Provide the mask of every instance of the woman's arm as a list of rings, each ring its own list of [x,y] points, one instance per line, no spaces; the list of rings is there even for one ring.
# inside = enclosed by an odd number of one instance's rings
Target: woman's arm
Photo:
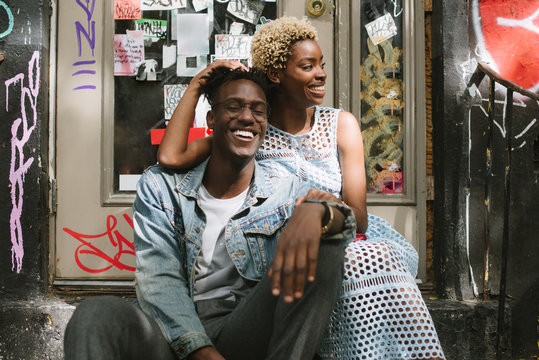
[[[366,182],[362,134],[357,120],[351,113],[340,110],[338,120],[337,140],[342,177],[342,196],[345,203],[352,208],[357,221],[357,232],[364,233],[367,229],[366,188]]]
[[[218,60],[209,65],[191,80],[185,92],[175,110],[170,120],[158,150],[157,158],[159,163],[164,166],[173,168],[188,169],[192,168],[200,163],[209,156],[211,145],[211,137],[201,139],[188,143],[188,136],[191,124],[195,115],[195,110],[201,94],[201,86],[205,81],[208,75],[216,68],[224,67],[232,69],[241,68],[248,71],[247,67],[237,60]]]

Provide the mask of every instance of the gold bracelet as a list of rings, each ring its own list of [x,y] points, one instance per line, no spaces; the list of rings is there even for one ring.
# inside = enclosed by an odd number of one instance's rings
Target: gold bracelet
[[[321,234],[323,235],[327,233],[332,226],[334,221],[334,215],[332,207],[330,206],[325,202],[322,203],[326,209],[326,213],[329,212],[329,219],[326,224],[322,226],[321,230]],[[324,219],[326,216],[325,215],[324,213]]]

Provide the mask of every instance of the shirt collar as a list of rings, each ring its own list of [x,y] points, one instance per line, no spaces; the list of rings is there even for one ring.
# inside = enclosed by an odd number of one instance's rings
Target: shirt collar
[[[178,192],[187,197],[198,198],[199,189],[202,183],[205,171],[209,161],[209,158],[191,170],[175,185]],[[256,198],[267,198],[272,194],[273,190],[272,183],[266,171],[255,161],[254,178],[250,186],[248,197],[253,200]]]

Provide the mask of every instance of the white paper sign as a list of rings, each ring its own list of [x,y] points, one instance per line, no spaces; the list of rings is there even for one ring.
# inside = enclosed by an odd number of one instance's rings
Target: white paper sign
[[[230,0],[227,7],[227,11],[234,16],[238,18],[253,24],[257,23],[263,11],[265,4],[259,0]]]
[[[182,8],[186,8],[187,4],[187,0],[142,0],[142,5],[141,9],[144,11],[153,10],[168,10]]]
[[[168,68],[176,63],[176,58],[177,54],[176,45],[166,46],[165,44],[163,47],[163,63],[162,67],[164,68]]]
[[[131,31],[127,30],[125,34],[114,34],[114,75],[129,76],[135,75],[139,67],[144,61],[144,42],[143,31]]]
[[[215,36],[215,55],[220,58],[224,57],[229,58],[250,58],[250,50],[251,46],[252,36],[246,35],[235,35],[219,34]]]
[[[232,35],[238,35],[242,34],[244,28],[244,24],[242,23],[237,22],[233,22],[230,27],[230,29],[229,33]]]
[[[206,67],[208,63],[207,59],[207,55],[189,56],[185,56],[179,55],[177,59],[177,76],[182,77],[193,77],[201,71]]]
[[[193,6],[195,11],[198,12],[208,8],[208,0],[192,0]]]
[[[178,55],[195,56],[205,54],[209,54],[209,23],[208,14],[177,14],[177,37]]]
[[[375,46],[382,42],[389,39],[397,34],[397,28],[393,18],[388,12],[383,16],[378,18],[365,26],[369,36],[369,37]]]
[[[185,92],[187,88],[188,84],[175,84],[171,85],[164,85],[164,104],[165,118],[166,120],[170,119],[181,98]]]

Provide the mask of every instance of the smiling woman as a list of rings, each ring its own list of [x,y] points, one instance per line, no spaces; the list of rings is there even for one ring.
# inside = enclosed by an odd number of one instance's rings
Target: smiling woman
[[[324,100],[326,76],[322,52],[316,40],[316,31],[308,22],[288,17],[284,17],[261,26],[252,40],[253,66],[266,74],[274,86],[269,98],[271,110],[264,143],[256,155],[257,162],[277,177],[295,176],[313,188],[307,195],[346,204],[353,210],[357,224],[357,232],[366,234],[358,236],[346,249],[345,274],[341,292],[326,330],[326,336],[321,340],[319,355],[323,358],[368,359],[443,359],[444,355],[429,313],[414,279],[417,272],[417,253],[410,243],[399,234],[384,220],[366,213],[366,182],[362,135],[357,120],[351,113],[332,108],[319,107]],[[160,149],[159,162],[180,167],[190,167],[208,155],[211,137],[187,144],[188,127],[184,126],[184,132],[173,132],[169,123],[167,148]],[[169,162],[173,155],[182,148],[182,155]],[[289,292],[282,295],[298,297],[296,293]]]

